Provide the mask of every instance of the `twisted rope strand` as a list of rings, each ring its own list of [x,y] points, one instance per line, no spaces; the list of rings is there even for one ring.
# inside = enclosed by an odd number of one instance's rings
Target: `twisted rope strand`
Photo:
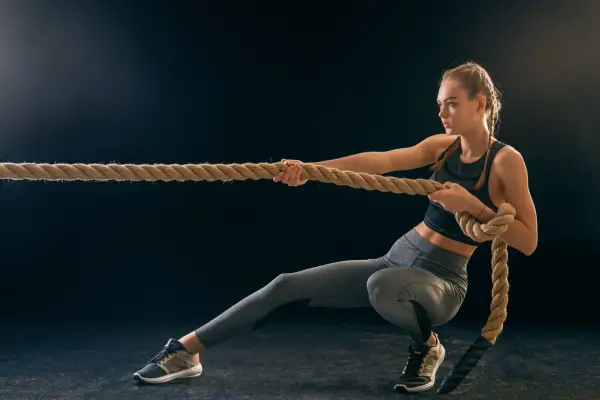
[[[217,181],[271,179],[287,168],[283,163],[207,164],[150,164],[137,165],[133,164],[64,164],[0,163],[0,179],[23,180],[61,180],[134,181]],[[427,195],[440,189],[442,185],[437,182],[423,179],[407,179],[339,170],[311,164],[304,164],[301,178],[344,186],[384,192]]]
[[[85,164],[0,163],[0,179],[21,180],[48,180],[69,181],[73,180],[100,181],[218,181],[271,179],[287,169],[284,163],[210,164]],[[502,331],[507,315],[508,293],[508,259],[507,244],[499,237],[514,220],[515,210],[510,204],[504,203],[499,208],[496,216],[486,224],[482,224],[473,216],[465,212],[455,214],[456,220],[465,234],[477,242],[492,241],[492,289],[490,315],[480,335],[492,346]],[[427,195],[442,189],[443,185],[436,181],[423,179],[407,179],[347,171],[311,164],[303,164],[301,178],[320,182],[372,191],[389,192],[398,194]],[[472,346],[473,353],[479,353],[461,364],[463,360],[454,368],[459,372],[453,372],[447,379],[448,385],[437,391],[447,393],[454,389],[473,367],[485,350],[485,346],[477,343]]]

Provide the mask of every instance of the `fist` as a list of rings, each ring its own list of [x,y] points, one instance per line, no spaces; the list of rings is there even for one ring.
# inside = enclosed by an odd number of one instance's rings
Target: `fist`
[[[287,170],[276,175],[273,179],[274,182],[280,182],[292,187],[304,185],[308,180],[306,179],[301,179],[302,167],[302,162],[298,160],[291,160],[283,159],[280,161],[287,166]]]
[[[443,184],[443,188],[433,193],[429,194],[429,199],[441,205],[446,210],[453,213],[463,212],[464,211],[469,212],[477,202],[477,198],[468,191],[462,186],[456,183],[448,182]]]

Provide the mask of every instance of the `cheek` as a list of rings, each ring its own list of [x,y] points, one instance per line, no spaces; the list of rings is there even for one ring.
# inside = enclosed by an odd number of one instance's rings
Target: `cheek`
[[[474,121],[471,117],[471,113],[467,112],[464,112],[468,110],[461,109],[457,109],[451,114],[452,116],[452,121],[453,125],[457,126],[461,126],[467,124],[467,125],[472,123]]]
[[[449,114],[452,120],[452,124],[455,125],[460,124],[463,118],[462,119],[462,114],[459,109],[452,109]]]

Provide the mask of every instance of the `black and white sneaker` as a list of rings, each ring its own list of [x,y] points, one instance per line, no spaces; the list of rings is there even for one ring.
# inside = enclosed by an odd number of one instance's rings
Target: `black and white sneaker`
[[[441,344],[437,335],[434,333],[436,344],[431,347],[427,345],[412,343],[409,348],[410,354],[402,374],[394,388],[395,392],[405,393],[422,392],[431,389],[435,384],[436,373],[443,361],[445,356],[445,349]]]
[[[156,384],[165,383],[176,379],[197,377],[201,375],[203,371],[202,365],[195,360],[195,354],[188,353],[178,340],[173,339],[169,339],[164,348],[141,369],[133,374],[134,379],[147,383],[152,383]]]

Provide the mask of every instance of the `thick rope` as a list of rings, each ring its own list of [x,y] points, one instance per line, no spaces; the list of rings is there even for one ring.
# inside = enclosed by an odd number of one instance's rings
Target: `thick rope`
[[[25,163],[0,163],[0,179],[21,180],[51,180],[68,181],[72,180],[101,181],[218,181],[271,179],[288,168],[282,163],[208,164],[154,164],[150,165],[122,164],[47,164]],[[491,346],[500,334],[507,316],[508,292],[508,262],[507,244],[499,237],[514,220],[515,210],[510,204],[504,203],[499,208],[496,216],[486,224],[479,223],[475,217],[465,212],[456,213],[456,220],[465,234],[477,242],[492,241],[492,281],[491,312],[481,334],[482,338]],[[407,179],[340,170],[312,164],[305,164],[300,178],[366,190],[414,195],[427,195],[442,189],[443,185],[436,181],[423,179]],[[466,376],[483,353],[485,347],[475,342],[471,350],[479,354],[475,358],[465,355],[442,385],[438,392],[447,393],[455,388]]]

